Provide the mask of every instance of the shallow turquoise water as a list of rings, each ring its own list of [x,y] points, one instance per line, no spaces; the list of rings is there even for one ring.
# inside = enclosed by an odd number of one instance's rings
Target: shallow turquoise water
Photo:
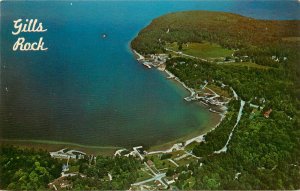
[[[248,16],[265,19],[299,19],[299,3],[289,1],[266,1],[262,2],[228,1],[160,1],[114,1],[86,2],[74,1],[70,6],[70,1],[58,2],[41,1],[35,2],[2,2],[1,11],[1,94],[0,117],[1,137],[11,139],[32,139],[62,141],[91,145],[111,146],[152,145],[172,140],[201,128],[209,120],[210,112],[192,103],[187,103],[182,99],[188,94],[185,90],[176,84],[169,81],[157,70],[149,70],[137,63],[129,49],[129,43],[139,31],[157,17],[166,13],[183,10],[215,10],[238,13]],[[49,30],[44,33],[23,33],[17,37],[23,36],[30,41],[36,41],[40,36],[44,37],[45,44],[48,48],[48,52],[13,52],[12,47],[17,38],[11,34],[13,27],[13,21],[19,18],[26,19],[36,18],[43,22],[44,27]],[[107,34],[107,39],[100,38],[103,33]]]

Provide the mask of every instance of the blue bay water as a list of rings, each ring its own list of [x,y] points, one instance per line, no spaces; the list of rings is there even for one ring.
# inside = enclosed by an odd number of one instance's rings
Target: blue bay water
[[[183,99],[188,93],[176,83],[166,80],[162,73],[153,69],[149,70],[138,64],[129,48],[129,44],[139,31],[150,23],[152,19],[170,12],[189,10],[210,10],[232,12],[260,19],[299,19],[299,3],[295,1],[125,1],[75,1],[70,4],[71,1],[13,1],[1,3],[1,99],[0,112],[1,137],[7,139],[47,140],[71,142],[89,145],[112,146],[153,145],[170,141],[202,128],[211,120],[211,113],[195,104],[185,102]],[[17,36],[12,35],[13,21],[20,18],[25,19],[38,18],[48,30],[44,33],[22,33]],[[18,37],[24,37],[29,41],[37,41],[42,35],[48,51],[44,52],[12,52],[12,46]],[[103,33],[107,34],[107,39],[100,38]]]

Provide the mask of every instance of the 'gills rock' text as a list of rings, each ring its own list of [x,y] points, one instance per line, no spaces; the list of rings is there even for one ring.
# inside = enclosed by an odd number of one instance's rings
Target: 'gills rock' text
[[[14,35],[18,35],[22,33],[26,33],[37,32],[42,33],[47,31],[47,29],[44,29],[43,26],[42,22],[38,22],[38,19],[27,19],[24,21],[21,19],[17,19],[19,20],[14,20],[14,27],[15,31],[12,31],[13,36]],[[13,51],[18,51],[16,50],[25,51],[45,51],[49,48],[44,47],[43,37],[40,37],[38,42],[27,42],[25,38],[26,37],[19,37],[13,46]]]

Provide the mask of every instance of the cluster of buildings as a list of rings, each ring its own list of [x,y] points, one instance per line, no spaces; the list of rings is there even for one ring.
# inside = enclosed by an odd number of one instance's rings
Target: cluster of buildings
[[[80,151],[74,150],[70,150],[66,148],[60,150],[59,151],[51,152],[50,151],[50,156],[54,158],[65,159],[80,159],[85,158],[83,157],[87,154],[85,153]]]
[[[155,67],[159,67],[164,64],[167,60],[168,59],[168,55],[166,54],[152,54],[148,57],[143,59],[144,60],[139,60],[142,64],[149,68],[151,68],[151,66]]]

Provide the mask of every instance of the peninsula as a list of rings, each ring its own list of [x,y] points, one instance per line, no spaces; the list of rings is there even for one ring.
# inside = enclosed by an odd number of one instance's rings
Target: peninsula
[[[298,138],[299,126],[299,94],[300,90],[299,77],[300,71],[299,62],[300,56],[298,52],[300,41],[300,21],[276,21],[258,20],[234,14],[204,11],[188,11],[168,14],[153,20],[151,24],[141,31],[131,44],[132,48],[141,55],[139,61],[148,67],[156,67],[167,72],[169,79],[175,79],[191,92],[190,97],[184,98],[188,101],[201,102],[209,107],[211,111],[219,113],[223,115],[221,123],[211,131],[203,135],[199,135],[191,141],[183,142],[183,150],[201,159],[191,162],[186,159],[185,170],[181,166],[183,174],[174,184],[181,189],[294,189],[299,188],[299,153],[300,143]],[[169,155],[178,161],[183,157],[176,158],[177,151]],[[178,167],[169,174],[177,173]]]

